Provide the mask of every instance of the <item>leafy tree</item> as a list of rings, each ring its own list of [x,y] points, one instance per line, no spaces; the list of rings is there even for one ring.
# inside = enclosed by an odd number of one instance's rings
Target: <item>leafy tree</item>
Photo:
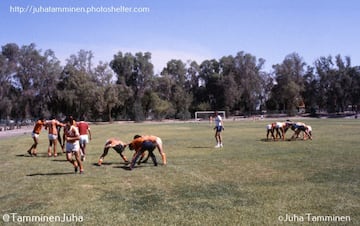
[[[96,99],[96,92],[93,91],[96,90],[96,81],[92,71],[92,64],[91,60],[93,56],[91,51],[80,50],[78,55],[71,55],[66,64],[60,78],[60,82],[58,83],[59,97],[61,101],[60,107],[59,111],[64,113],[68,115],[72,115],[77,118],[81,116],[85,116],[91,112],[91,107]]]
[[[285,58],[282,64],[278,64],[273,66],[275,75],[276,83],[272,91],[272,96],[273,100],[277,101],[279,108],[291,115],[295,114],[299,104],[303,102],[303,99],[301,95],[304,89],[304,82],[303,80],[305,63],[301,57],[298,54],[294,53],[285,57]]]
[[[305,106],[308,112],[310,112],[314,117],[318,108],[318,102],[317,102],[319,95],[319,80],[315,73],[314,72],[314,67],[308,66],[305,74],[304,75],[304,90],[301,95],[303,98]]]
[[[145,53],[139,52],[134,55],[130,53],[125,53],[119,52],[110,63],[110,67],[114,70],[118,78],[117,83],[125,86],[130,88],[133,92],[133,96],[129,97],[125,105],[127,112],[132,119],[136,121],[141,121],[145,119],[145,114],[141,102],[145,92],[148,87],[149,82],[153,76],[153,66],[151,62],[151,53],[147,52]]]
[[[191,106],[192,98],[190,92],[190,86],[188,86],[187,74],[186,65],[180,60],[172,60],[167,63],[167,65],[164,69],[161,74],[168,77],[171,85],[170,91],[171,90],[170,100],[175,109],[175,117],[181,119],[189,119],[191,116],[189,110],[190,104]]]
[[[10,115],[13,108],[12,100],[14,94],[12,91],[12,84],[11,79],[16,70],[17,59],[19,52],[19,47],[15,44],[11,43],[6,45],[2,47],[2,50],[0,54],[0,119],[6,118]]]

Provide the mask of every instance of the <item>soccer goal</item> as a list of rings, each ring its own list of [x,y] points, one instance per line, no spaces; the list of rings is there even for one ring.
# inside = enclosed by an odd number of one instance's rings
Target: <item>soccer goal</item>
[[[195,114],[195,119],[196,121],[205,120],[212,120],[210,119],[214,118],[214,112],[216,111],[196,111]],[[220,116],[224,119],[226,118],[225,111],[217,111]]]

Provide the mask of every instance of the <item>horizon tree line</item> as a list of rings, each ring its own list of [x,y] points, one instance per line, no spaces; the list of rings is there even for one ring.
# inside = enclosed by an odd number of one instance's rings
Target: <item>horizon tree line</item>
[[[241,51],[234,55],[223,56],[219,60],[209,59],[199,63],[195,61],[184,62],[178,59],[170,59],[159,75],[155,74],[150,52],[126,53],[119,51],[109,63],[100,61],[95,65],[92,51],[81,50],[77,53],[69,56],[63,66],[53,51],[37,49],[35,43],[19,46],[14,43],[8,43],[1,47],[0,58],[0,119],[31,119],[41,117],[60,117],[66,115],[72,115],[76,118],[83,116],[88,120],[97,121],[129,120],[142,121],[148,119],[159,120],[169,118],[185,120],[193,117],[195,111],[218,110],[225,110],[228,115],[245,115],[259,114],[263,112],[284,113],[291,116],[297,114],[301,108],[306,112],[315,115],[320,112],[335,113],[344,112],[349,110],[357,112],[360,99],[360,66],[351,66],[351,57],[341,55],[320,57],[311,65],[307,64],[298,53],[289,53],[281,63],[273,65],[270,72],[264,70],[265,59]]]

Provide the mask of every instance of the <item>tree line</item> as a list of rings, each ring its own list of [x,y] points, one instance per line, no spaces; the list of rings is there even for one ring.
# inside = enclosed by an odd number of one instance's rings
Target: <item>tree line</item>
[[[54,116],[71,115],[77,118],[82,116],[89,120],[97,121],[130,120],[141,121],[149,118],[158,120],[169,118],[186,120],[193,117],[195,111],[208,110],[225,110],[228,115],[245,115],[258,114],[265,111],[295,115],[301,109],[314,115],[319,112],[335,113],[350,110],[357,111],[360,99],[360,66],[352,66],[350,57],[334,56],[319,57],[312,65],[308,65],[297,53],[288,54],[281,63],[272,66],[272,71],[268,72],[263,69],[265,60],[241,51],[234,55],[224,56],[218,60],[214,59],[205,60],[199,64],[195,61],[169,60],[159,75],[155,74],[150,52],[127,53],[117,52],[109,63],[101,61],[95,65],[92,51],[81,50],[67,59],[64,66],[56,57],[54,51],[38,49],[34,43],[21,46],[14,43],[8,43],[2,47],[0,55],[0,119],[23,119]]]

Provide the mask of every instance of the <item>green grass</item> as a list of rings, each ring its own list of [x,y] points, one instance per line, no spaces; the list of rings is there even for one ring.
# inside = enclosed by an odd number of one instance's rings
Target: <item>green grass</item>
[[[84,175],[74,175],[72,166],[66,161],[64,155],[54,158],[45,157],[47,145],[46,131],[41,132],[39,149],[40,157],[26,157],[25,153],[32,142],[29,134],[0,140],[1,157],[0,162],[0,215],[15,213],[21,216],[44,215],[80,215],[84,221],[67,225],[360,225],[360,120],[346,119],[304,120],[313,126],[314,141],[265,141],[265,125],[270,121],[226,121],[223,135],[225,148],[215,150],[214,132],[208,123],[139,123],[100,125],[92,125],[93,140],[89,143]],[[130,141],[134,134],[154,134],[162,138],[169,165],[154,167],[150,161],[131,171],[125,170],[122,161],[115,151],[110,150],[101,167],[95,166],[107,138],[116,137],[126,142]],[[305,213],[321,216],[334,215],[351,217],[351,222],[308,222]],[[304,222],[280,222],[279,217],[291,216],[304,217]],[[128,149],[123,153],[131,158],[132,153]],[[161,161],[160,155],[156,152],[157,159]],[[289,131],[287,137],[293,134]]]

